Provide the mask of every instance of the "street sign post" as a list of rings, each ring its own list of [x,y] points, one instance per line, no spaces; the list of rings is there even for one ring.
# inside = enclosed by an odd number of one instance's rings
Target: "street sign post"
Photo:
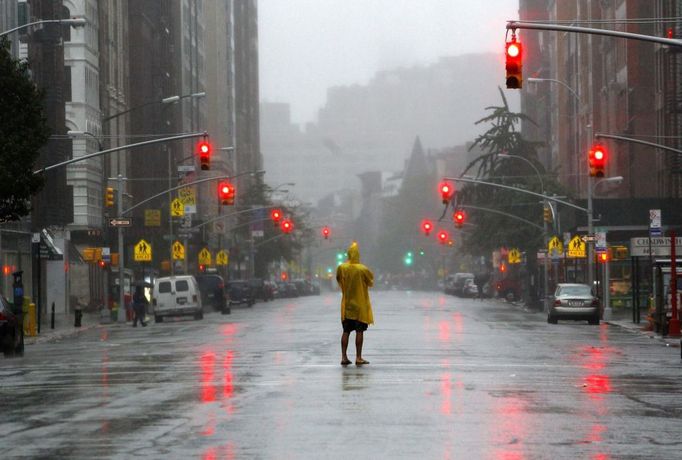
[[[112,227],[128,227],[132,226],[132,218],[126,217],[115,217],[109,219],[109,226]]]

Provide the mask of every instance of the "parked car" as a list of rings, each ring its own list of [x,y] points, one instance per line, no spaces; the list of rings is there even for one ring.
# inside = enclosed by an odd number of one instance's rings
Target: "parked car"
[[[272,281],[265,281],[265,287],[268,292],[269,292],[271,300],[272,299],[279,298],[279,289],[277,283],[276,283]]]
[[[273,300],[274,296],[272,291],[270,287],[264,280],[260,279],[250,279],[249,284],[252,290],[253,295],[256,300],[260,299],[266,301]]]
[[[495,285],[498,297],[505,299],[508,301],[517,301],[521,299],[522,295],[521,296],[522,291],[521,287],[522,285],[521,281],[515,278],[510,278],[501,279],[497,281]]]
[[[176,276],[157,278],[154,284],[152,299],[152,306],[155,322],[160,323],[165,317],[172,316],[184,316],[191,315],[197,320],[203,319],[203,306],[200,292],[196,277],[189,275],[180,275]]]
[[[256,302],[250,285],[246,280],[232,280],[227,283],[227,288],[230,305],[240,304],[244,304],[251,306]]]
[[[557,324],[558,319],[582,320],[586,320],[592,325],[599,325],[601,314],[601,308],[599,299],[595,296],[589,285],[585,284],[561,283],[557,285],[553,298],[553,301],[547,317],[548,323]]]
[[[229,314],[230,310],[225,289],[225,284],[222,276],[215,274],[203,274],[195,276],[198,283],[203,305],[212,307],[214,311],[219,311],[223,314]]]
[[[455,273],[453,277],[446,279],[446,293],[458,296],[465,296],[464,291],[464,286],[466,281],[470,279],[473,283],[474,277],[474,273]]]
[[[473,298],[478,297],[478,286],[474,282],[474,278],[467,278],[464,283],[462,290],[462,297],[469,297]]]
[[[295,283],[291,282],[285,282],[284,285],[286,293],[286,297],[292,298],[294,297],[298,297],[301,295]]]
[[[24,348],[19,321],[19,319],[13,311],[13,307],[6,298],[0,295],[0,346],[5,356],[19,355],[23,355]]]

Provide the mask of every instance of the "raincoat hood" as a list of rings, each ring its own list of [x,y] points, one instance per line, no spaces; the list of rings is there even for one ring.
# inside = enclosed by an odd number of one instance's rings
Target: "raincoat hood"
[[[357,243],[358,242],[354,242],[348,247],[347,252],[348,259],[350,263],[360,263],[360,256],[359,247]]]

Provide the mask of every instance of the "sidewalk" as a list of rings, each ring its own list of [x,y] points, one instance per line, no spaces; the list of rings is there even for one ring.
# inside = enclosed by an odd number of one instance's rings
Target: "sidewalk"
[[[655,332],[644,329],[646,326],[646,322],[642,322],[639,324],[633,323],[631,318],[613,318],[608,320],[602,320],[603,323],[623,328],[631,332],[646,336],[652,339],[656,339],[664,342],[666,346],[675,347],[682,347],[682,339],[668,336],[663,336]],[[546,316],[545,312],[527,307],[522,301],[514,302],[508,302],[504,299],[494,298],[504,304],[511,305],[520,308],[524,311],[530,313],[536,313]]]
[[[60,339],[77,334],[96,327],[115,324],[117,323],[101,324],[99,313],[91,312],[84,312],[82,318],[80,328],[74,326],[75,318],[74,313],[66,314],[62,312],[55,314],[55,326],[53,330],[51,327],[51,317],[50,313],[43,316],[40,331],[37,336],[33,337],[25,335],[24,338],[25,345],[30,345],[47,342]]]

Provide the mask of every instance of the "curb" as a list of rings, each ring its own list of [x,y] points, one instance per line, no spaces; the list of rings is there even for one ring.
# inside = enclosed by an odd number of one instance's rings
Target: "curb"
[[[640,335],[645,336],[651,339],[655,339],[665,343],[665,345],[671,347],[678,348],[682,346],[682,339],[663,336],[651,331],[642,330],[640,326],[632,325],[634,326],[627,325],[617,321],[607,320],[608,321],[603,321],[604,323],[621,328]]]

